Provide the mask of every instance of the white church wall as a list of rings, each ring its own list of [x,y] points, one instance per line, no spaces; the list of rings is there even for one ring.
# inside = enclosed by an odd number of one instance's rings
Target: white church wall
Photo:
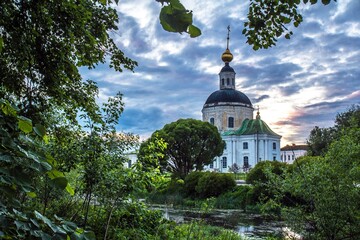
[[[244,135],[238,136],[234,135],[230,136],[223,136],[223,140],[224,140],[226,144],[226,148],[223,153],[220,157],[216,157],[214,162],[212,166],[207,166],[206,169],[209,170],[221,172],[228,172],[230,167],[235,163],[240,167],[241,171],[246,171],[254,167],[258,162],[266,160],[280,160],[280,137],[271,136],[264,134],[260,135]],[[247,158],[247,165],[244,165],[245,158]],[[276,148],[273,150],[273,144],[275,143]]]

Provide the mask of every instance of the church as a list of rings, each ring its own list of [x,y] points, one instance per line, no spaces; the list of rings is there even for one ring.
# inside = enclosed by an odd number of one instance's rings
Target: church
[[[212,164],[206,166],[206,170],[222,172],[231,172],[230,168],[234,168],[238,171],[243,172],[247,172],[259,162],[265,160],[280,160],[280,142],[281,136],[272,131],[270,127],[262,120],[258,108],[255,118],[253,116],[254,112],[254,108],[250,100],[245,94],[240,91],[236,90],[235,70],[230,66],[233,56],[229,49],[229,29],[227,39],[227,47],[221,58],[224,64],[219,74],[219,90],[211,93],[203,106],[202,113],[202,120],[210,123],[216,126],[226,144],[223,154],[219,157],[215,158]]]

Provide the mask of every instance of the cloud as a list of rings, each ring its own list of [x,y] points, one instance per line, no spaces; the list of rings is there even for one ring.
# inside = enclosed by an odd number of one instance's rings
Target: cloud
[[[334,2],[325,7],[321,4],[309,5],[302,5],[300,9],[304,21],[298,28],[290,27],[294,34],[290,40],[280,38],[275,47],[265,50],[253,51],[242,34],[243,22],[246,17],[248,1],[241,2],[232,0],[184,1],[184,5],[193,11],[195,24],[201,28],[203,34],[198,38],[193,39],[184,34],[164,32],[159,22],[158,16],[161,5],[154,1],[141,0],[120,2],[117,8],[120,18],[119,31],[110,33],[119,47],[124,51],[125,55],[137,61],[139,65],[134,73],[127,71],[116,73],[103,64],[91,71],[80,69],[84,79],[92,79],[97,81],[100,88],[100,102],[119,91],[124,94],[125,110],[118,126],[119,130],[129,131],[142,136],[147,136],[167,123],[175,121],[179,118],[192,118],[201,119],[201,110],[208,96],[219,88],[219,73],[224,64],[220,58],[226,47],[227,26],[231,24],[230,49],[235,57],[230,64],[236,72],[236,88],[246,94],[253,103],[260,106],[262,119],[276,132],[282,135],[282,144],[304,142],[310,131],[315,125],[324,127],[332,125],[337,113],[344,111],[352,104],[360,103],[360,30],[360,20],[358,16],[360,0],[346,0]]]

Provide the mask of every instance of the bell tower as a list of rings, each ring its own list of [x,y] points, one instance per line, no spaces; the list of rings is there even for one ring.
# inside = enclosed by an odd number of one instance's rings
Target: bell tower
[[[235,89],[235,73],[234,69],[228,64],[232,61],[233,57],[233,56],[229,49],[230,33],[230,26],[228,26],[227,42],[227,46],[225,51],[222,55],[221,58],[225,65],[221,70],[219,74],[219,83],[220,89]]]

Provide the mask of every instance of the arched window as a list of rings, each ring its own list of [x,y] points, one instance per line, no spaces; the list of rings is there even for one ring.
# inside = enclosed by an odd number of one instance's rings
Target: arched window
[[[234,126],[234,118],[233,117],[229,117],[228,120],[228,126],[229,128],[233,128]]]
[[[249,161],[248,156],[244,156],[243,161],[243,167],[245,168],[249,168]]]
[[[224,79],[223,77],[222,81],[222,85],[224,85],[225,84]]]
[[[228,158],[224,157],[222,159],[222,168],[227,168],[227,159]]]
[[[243,142],[243,149],[248,149],[248,142]]]
[[[273,150],[276,150],[276,142],[273,142]]]
[[[214,124],[214,118],[210,118],[210,122],[213,126]]]
[[[227,78],[227,85],[230,85],[229,78]]]
[[[235,83],[234,78],[232,78],[232,84],[234,87]]]

